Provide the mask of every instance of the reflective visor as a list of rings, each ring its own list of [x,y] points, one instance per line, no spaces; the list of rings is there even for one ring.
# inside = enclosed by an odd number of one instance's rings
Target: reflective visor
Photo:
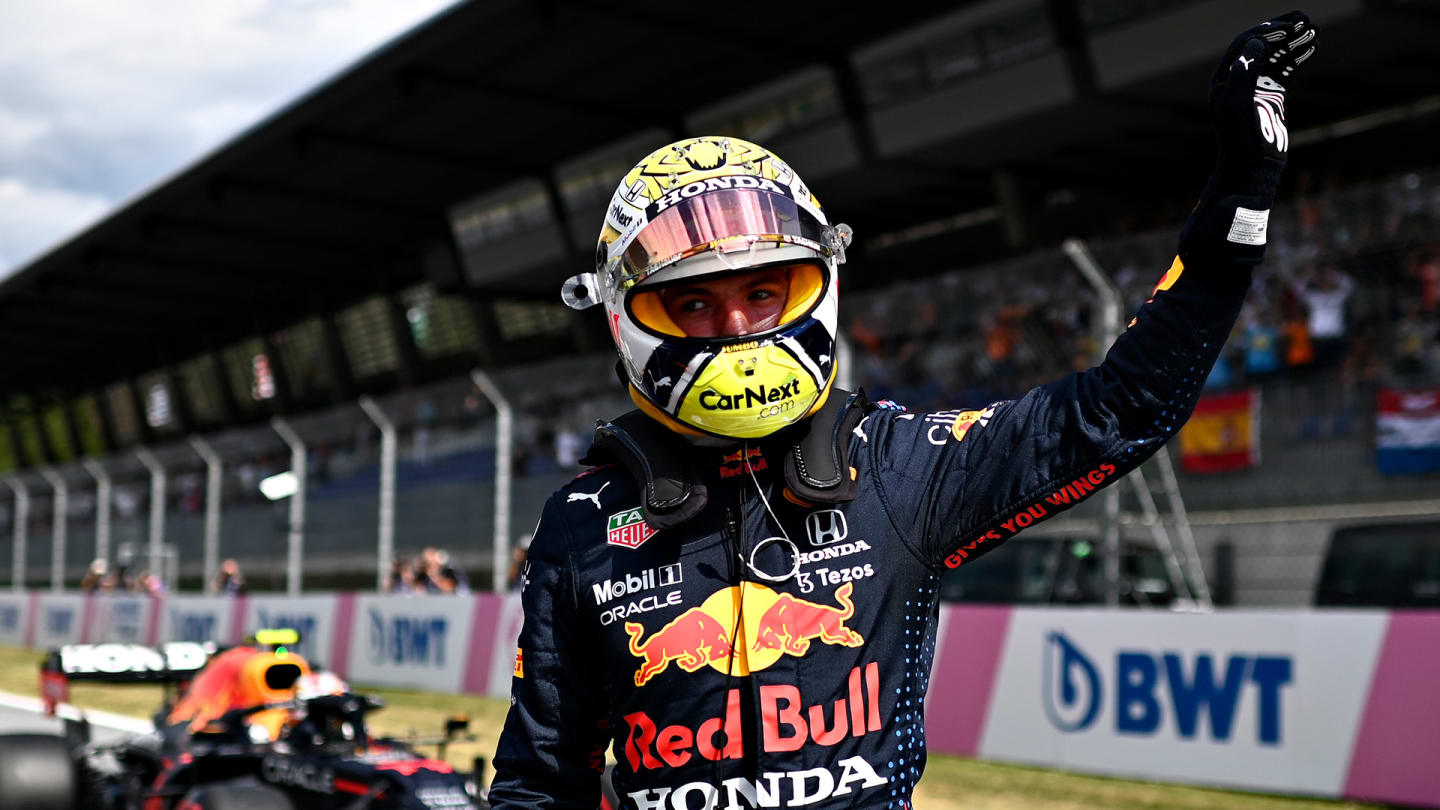
[[[758,243],[786,243],[807,246],[821,255],[829,255],[826,226],[787,196],[757,189],[740,188],[713,191],[680,200],[660,213],[639,232],[622,257],[623,268],[619,282],[619,289],[627,289],[658,270],[705,251],[717,250],[727,252],[746,249]]]

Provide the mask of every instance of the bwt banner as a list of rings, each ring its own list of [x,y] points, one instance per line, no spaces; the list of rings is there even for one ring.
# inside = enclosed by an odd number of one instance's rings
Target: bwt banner
[[[83,641],[84,615],[87,598],[80,595],[43,593],[32,599],[26,637],[27,645],[39,648],[50,648]]]
[[[332,659],[337,601],[336,595],[305,595],[294,599],[283,597],[249,597],[245,599],[244,617],[241,632],[242,637],[262,628],[293,628],[299,631],[302,641],[293,649],[314,666],[336,669]]]
[[[243,599],[232,597],[175,596],[155,601],[162,618],[158,641],[177,641],[200,642],[213,641],[219,644],[232,644],[238,642],[241,636],[234,614],[243,607]]]
[[[1440,806],[1440,776],[1430,762],[1440,753],[1440,702],[1431,694],[1440,675],[1440,613],[1334,612],[1181,614],[1098,610],[959,607],[942,611],[941,640],[927,706],[927,738],[931,749],[989,759],[1128,777]]]
[[[0,595],[0,644],[15,646],[25,645],[26,640],[26,623],[29,595],[21,593]]]
[[[156,643],[155,632],[156,611],[160,608],[158,601],[145,596],[110,595],[102,597],[86,597],[84,604],[84,624],[82,630],[83,638],[88,641],[101,640],[137,644],[147,644]]]
[[[354,612],[346,673],[351,679],[361,683],[403,684],[445,692],[462,692],[470,656],[470,639],[476,597],[447,597],[419,598],[399,596],[357,596],[354,601]]]
[[[927,703],[927,744],[932,751],[1118,776],[1440,807],[1440,698],[1440,611],[1221,612],[1209,614],[945,605],[940,609],[935,661]],[[517,596],[411,597],[316,593],[300,597],[169,597],[86,596],[34,592],[0,596],[0,643],[44,648],[77,641],[211,640],[230,645],[258,627],[295,626],[304,636],[299,652],[359,684],[509,696],[516,642],[524,616]]]

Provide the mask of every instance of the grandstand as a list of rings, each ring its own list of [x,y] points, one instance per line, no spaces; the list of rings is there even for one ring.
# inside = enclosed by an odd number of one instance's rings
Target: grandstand
[[[496,412],[469,372],[483,368],[515,408],[511,543],[521,540],[551,490],[569,477],[592,421],[625,409],[602,324],[559,304],[559,281],[588,264],[603,206],[620,175],[638,156],[675,136],[720,130],[763,142],[788,158],[856,234],[841,317],[854,349],[853,382],[914,408],[980,406],[1094,361],[1096,301],[1057,247],[1064,237],[1083,237],[1134,308],[1170,262],[1175,230],[1205,178],[1212,150],[1201,94],[1218,45],[1253,19],[1249,0],[994,0],[955,7],[895,6],[873,21],[766,6],[764,26],[712,29],[670,5],[494,2],[461,4],[366,59],[0,283],[1,430],[0,581],[77,586],[93,558],[172,547],[180,589],[198,589],[212,572],[206,533],[245,568],[252,589],[284,589],[290,534],[304,531],[305,589],[374,584],[383,459],[379,429],[357,402],[370,396],[397,429],[394,549],[446,548],[476,584],[493,580]],[[1307,9],[1325,29],[1325,56],[1299,81],[1292,162],[1272,224],[1271,252],[1212,389],[1260,392],[1258,464],[1224,475],[1180,473],[1206,577],[1234,604],[1299,606],[1310,603],[1330,532],[1341,525],[1440,518],[1440,474],[1384,475],[1374,459],[1378,392],[1440,386],[1440,178],[1432,149],[1440,130],[1440,68],[1432,54],[1440,17],[1430,5],[1393,0],[1320,0]],[[303,439],[307,462],[304,523],[295,525],[291,501],[267,501],[258,483],[293,466],[284,429]],[[1097,503],[1037,532],[1042,536],[1093,536]],[[668,43],[663,70],[643,70],[635,31]],[[196,437],[220,459],[220,487],[210,490]],[[811,37],[802,47],[765,31],[793,28]],[[1338,299],[1340,333],[1316,314]],[[218,528],[206,528],[206,502],[220,504]]]

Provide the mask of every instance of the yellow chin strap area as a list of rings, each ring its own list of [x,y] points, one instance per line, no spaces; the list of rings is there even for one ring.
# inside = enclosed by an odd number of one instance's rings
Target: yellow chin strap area
[[[804,418],[811,412],[822,394],[811,374],[789,353],[771,343],[757,342],[728,346],[707,364],[681,402],[676,416],[681,423],[710,434],[742,439],[763,437]]]
[[[681,435],[701,437],[707,434],[685,425],[644,398],[632,384],[627,387],[627,391],[634,404],[644,413],[668,429]],[[800,418],[790,420],[773,428],[775,430],[809,417],[821,409],[827,400],[833,387],[828,383],[833,382],[833,374],[821,394]]]

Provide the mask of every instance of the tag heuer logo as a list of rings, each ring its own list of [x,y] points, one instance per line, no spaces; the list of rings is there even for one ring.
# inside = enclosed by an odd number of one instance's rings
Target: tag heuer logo
[[[629,548],[638,548],[657,532],[644,522],[642,511],[639,507],[613,514],[607,520],[607,544]]]

